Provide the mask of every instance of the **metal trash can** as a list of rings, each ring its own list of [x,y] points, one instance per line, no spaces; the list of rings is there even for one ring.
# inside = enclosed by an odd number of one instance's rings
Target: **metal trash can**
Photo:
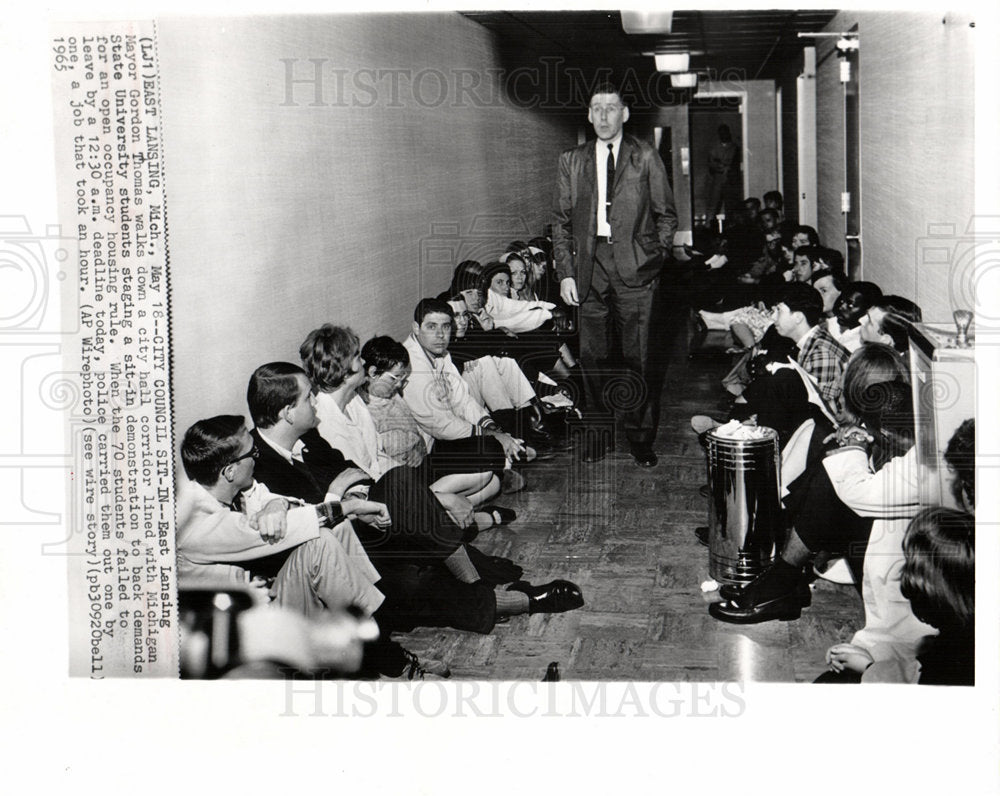
[[[705,448],[710,489],[709,506],[709,534],[710,576],[718,581],[739,584],[750,582],[773,562],[783,535],[780,495],[780,455],[777,431],[771,428],[759,427],[765,436],[755,439],[734,439],[717,436],[713,429],[702,434],[702,443]]]

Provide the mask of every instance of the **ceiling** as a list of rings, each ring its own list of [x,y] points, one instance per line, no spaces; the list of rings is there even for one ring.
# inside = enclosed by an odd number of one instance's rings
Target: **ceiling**
[[[830,10],[800,10],[694,11],[673,11],[672,33],[665,35],[629,35],[624,32],[619,11],[559,12],[478,11],[463,13],[499,36],[502,46],[527,50],[541,55],[564,58],[570,64],[610,67],[616,71],[634,69],[639,75],[655,71],[651,54],[655,52],[692,52],[690,71],[710,72],[714,78],[773,79],[786,72],[788,62],[800,63],[800,52],[806,41],[798,38],[797,32],[816,32],[822,30],[837,12]]]

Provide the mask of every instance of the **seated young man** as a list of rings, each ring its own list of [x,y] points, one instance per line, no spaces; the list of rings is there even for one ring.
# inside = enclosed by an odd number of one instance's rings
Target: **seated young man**
[[[273,493],[252,478],[259,450],[240,416],[222,415],[196,422],[185,434],[181,447],[182,462],[190,481],[182,485],[177,506],[177,563],[181,581],[222,582],[250,582],[250,569],[263,559],[284,556],[269,594],[280,605],[316,619],[326,611],[354,607],[383,625],[391,625],[391,609],[380,587],[383,580],[367,556],[347,517],[355,515],[384,528],[391,522],[386,505],[356,498],[306,506]],[[447,667],[438,661],[421,661],[386,638],[366,648],[367,666],[387,675],[447,674]]]
[[[853,354],[863,343],[861,336],[861,319],[868,314],[870,307],[883,296],[880,288],[873,282],[857,281],[847,283],[834,304],[833,315],[826,321],[827,329],[833,337]]]
[[[415,310],[411,334],[404,342],[410,361],[411,372],[403,396],[423,434],[427,448],[435,454],[436,463],[454,468],[463,466],[502,472],[503,491],[508,493],[524,487],[524,477],[510,468],[509,463],[534,458],[534,451],[500,427],[485,408],[471,397],[468,386],[459,373],[448,352],[454,326],[453,310],[446,301],[426,297],[420,301]]]
[[[392,523],[360,528],[360,537],[368,556],[376,562],[383,577],[378,586],[386,595],[392,629],[409,630],[416,626],[446,626],[483,633],[491,631],[497,615],[571,610],[583,602],[577,587],[563,580],[536,587],[519,581],[508,591],[494,591],[493,586],[517,580],[523,571],[506,560],[487,557],[463,543],[475,533],[469,515],[455,522],[426,484],[426,474],[414,468],[398,467],[388,471],[370,487],[369,497],[386,506]],[[258,427],[251,433],[260,451],[256,467],[257,479],[271,488],[309,503],[320,503],[344,491],[349,494],[364,473],[353,467],[315,431],[316,419],[311,384],[304,371],[293,364],[277,362],[259,367],[250,379],[247,396],[251,414]]]
[[[812,286],[792,282],[784,290],[775,308],[773,330],[795,345],[787,359],[793,359],[810,380],[832,415],[838,415],[843,411],[842,394],[843,373],[850,356],[848,350],[833,338],[822,323],[822,298]],[[784,442],[802,420],[800,407],[790,405],[785,396],[789,389],[800,392],[796,385],[800,377],[783,371],[788,367],[778,363],[773,372],[764,371],[754,379],[743,393],[744,403],[735,404],[730,416],[743,421],[756,413],[759,423],[776,429]],[[696,430],[702,431],[711,420],[693,420]]]

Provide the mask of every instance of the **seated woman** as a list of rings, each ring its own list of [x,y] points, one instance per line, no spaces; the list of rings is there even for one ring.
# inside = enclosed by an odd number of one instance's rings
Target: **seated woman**
[[[406,434],[396,435],[397,446],[391,449],[397,456],[380,455],[380,435],[374,419],[359,390],[368,379],[361,358],[358,338],[350,329],[327,324],[308,335],[299,352],[306,372],[316,391],[317,430],[323,439],[376,481],[400,463],[415,467],[422,465],[424,456],[416,447],[406,448],[406,442],[414,440]],[[454,516],[468,515],[473,507],[496,495],[500,489],[499,479],[491,472],[448,474],[434,478],[428,470],[424,482]],[[405,367],[380,379],[376,391],[391,384],[397,387],[405,380]],[[499,522],[493,514],[495,507],[489,506],[475,518],[477,527],[489,527]],[[384,412],[399,422],[406,422],[402,410],[407,406],[399,400]],[[503,522],[510,522],[512,513],[505,509],[497,514]]]
[[[510,274],[510,289],[509,294],[511,298],[524,301],[538,301],[538,296],[533,289],[533,283],[532,270],[525,258],[518,252],[509,252],[500,258],[500,262],[504,263],[508,267]]]
[[[835,437],[839,445],[788,486],[789,495],[784,499],[791,531],[776,563],[744,588],[723,586],[719,591],[724,601],[710,606],[710,614],[723,621],[742,624],[797,618],[811,597],[801,569],[820,551],[845,554],[858,583],[864,583],[862,590],[867,610],[886,612],[886,598],[864,569],[864,581],[860,576],[867,559],[868,538],[877,539],[891,532],[883,523],[873,529],[872,518],[912,517],[918,508],[912,401],[909,384],[899,381],[872,383],[866,390],[846,392],[849,408],[863,419],[864,428],[848,424],[839,428]],[[895,616],[896,632],[910,642],[927,634],[927,628],[913,618]]]
[[[912,683],[939,685],[975,685],[974,623],[975,583],[975,518],[967,512],[941,507],[931,507],[920,512],[908,526],[902,543],[903,559],[899,577],[901,597],[907,599],[913,614],[928,626],[937,629],[938,636],[928,636],[915,654],[876,659],[865,647],[855,644],[839,644],[830,648],[826,657],[831,670],[839,676],[822,678],[817,682]]]
[[[535,331],[552,319],[552,310],[556,307],[553,303],[534,300],[524,301],[510,297],[511,279],[510,268],[504,263],[497,261],[484,265],[479,288],[485,293],[487,311],[498,327],[515,334]]]
[[[571,369],[577,364],[567,346],[551,328],[528,333],[518,333],[502,324],[488,307],[492,299],[494,310],[501,301],[513,306],[508,317],[509,323],[517,310],[522,316],[515,326],[522,326],[530,315],[544,314],[543,323],[551,318],[553,305],[548,302],[521,302],[499,296],[496,290],[509,290],[509,272],[503,264],[498,263],[488,272],[478,261],[464,261],[457,266],[448,292],[442,295],[443,301],[462,296],[471,315],[467,337],[485,350],[492,345],[492,353],[513,357],[532,383],[538,383],[540,373],[550,371],[562,378],[571,378]],[[490,284],[498,279],[501,284],[507,277],[508,286],[503,288],[496,285],[490,290]],[[533,305],[539,306],[540,310],[518,309],[515,305]]]
[[[905,573],[907,568],[917,563],[910,554],[921,545],[915,545],[907,553],[907,520],[890,520],[882,522],[878,535],[873,532],[865,556],[864,583],[866,626],[856,633],[849,644],[837,644],[827,652],[827,660],[837,677],[826,677],[827,681],[870,682],[915,682],[918,662],[931,647],[938,649],[931,656],[941,663],[941,657],[953,643],[957,650],[967,651],[971,662],[971,625],[964,630],[948,622],[948,629],[957,631],[955,636],[937,645],[933,630],[946,631],[932,613],[920,610],[921,606],[907,601]],[[955,476],[952,482],[952,496],[958,509],[951,514],[971,516],[975,504],[974,421],[970,419],[962,423],[949,441],[943,457]],[[847,478],[834,482],[839,494],[850,500],[860,501],[870,479],[854,476],[852,480]],[[955,560],[960,570],[964,556],[959,555]]]
[[[448,302],[455,314],[454,336],[448,349],[453,361],[468,385],[473,398],[488,409],[501,426],[511,429],[516,436],[527,440],[540,454],[551,447],[554,441],[552,435],[546,428],[545,419],[548,412],[523,372],[514,359],[495,355],[477,339],[468,337],[470,314],[464,300],[460,296]]]

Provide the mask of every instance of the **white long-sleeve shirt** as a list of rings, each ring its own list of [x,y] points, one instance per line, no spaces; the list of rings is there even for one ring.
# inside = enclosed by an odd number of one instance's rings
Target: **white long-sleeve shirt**
[[[937,630],[914,617],[909,601],[900,592],[900,578],[904,560],[902,542],[910,520],[919,510],[919,469],[915,445],[903,456],[892,459],[877,472],[872,472],[865,452],[859,449],[848,449],[826,457],[823,463],[839,499],[859,515],[875,518],[865,555],[862,589],[866,618],[866,625],[853,636],[852,643],[867,649],[876,661],[894,659],[903,662],[915,659],[921,641],[937,634]]]
[[[354,462],[374,480],[378,480],[384,472],[378,460],[378,435],[376,427],[367,406],[359,395],[355,395],[342,412],[332,394],[320,392],[316,397],[316,414],[319,421],[318,432],[332,447],[340,451],[346,459]]]
[[[424,437],[428,450],[432,449],[433,439],[459,439],[475,435],[482,421],[489,416],[487,410],[473,399],[468,387],[448,354],[442,357],[435,357],[426,352],[412,333],[403,343],[409,354],[412,371],[403,395]]]

